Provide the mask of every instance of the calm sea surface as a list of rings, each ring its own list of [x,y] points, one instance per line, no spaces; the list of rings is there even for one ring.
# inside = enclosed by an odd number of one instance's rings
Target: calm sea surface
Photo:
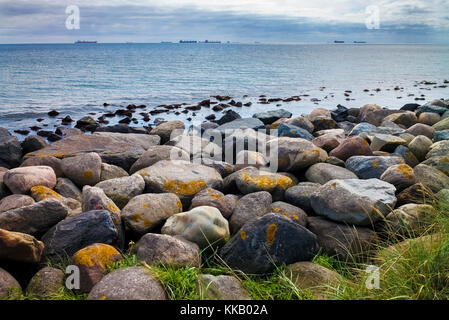
[[[185,103],[192,105],[213,95],[231,95],[236,101],[253,102],[252,106],[238,109],[242,116],[250,116],[255,112],[279,108],[276,103],[266,105],[257,103],[259,95],[265,95],[269,98],[285,98],[295,95],[304,95],[301,101],[280,104],[295,114],[301,114],[319,106],[331,109],[340,104],[349,107],[359,107],[368,102],[396,109],[422,95],[427,100],[449,97],[449,88],[439,88],[445,79],[449,79],[449,46],[439,45],[372,45],[368,44],[318,45],[255,45],[233,44],[165,44],[63,44],[41,45],[0,45],[0,126],[10,129],[25,129],[33,125],[46,125],[49,129],[60,124],[60,118],[68,114],[75,120],[89,113],[95,113],[94,117],[130,104],[145,104],[148,112],[160,104]],[[157,117],[184,120],[189,117],[200,120],[214,112],[208,108],[194,114],[164,114],[151,117],[150,125]],[[61,113],[58,118],[50,119],[46,116],[47,112],[54,109]],[[418,84],[424,80],[437,82],[437,86]],[[346,89],[352,91],[347,98],[343,93]],[[39,116],[46,119],[40,123],[35,122]],[[111,103],[110,107],[103,107],[104,102]],[[401,90],[393,90],[397,85]],[[311,101],[313,97],[321,101]],[[141,117],[135,113],[140,122]]]

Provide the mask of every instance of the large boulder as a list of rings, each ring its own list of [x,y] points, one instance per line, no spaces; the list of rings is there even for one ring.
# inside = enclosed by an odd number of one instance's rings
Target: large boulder
[[[165,145],[158,146],[152,146],[134,163],[130,169],[130,175],[140,170],[148,167],[156,163],[161,160],[182,160],[189,161],[190,159],[189,154],[185,151],[177,147]]]
[[[351,157],[358,155],[369,156],[373,154],[368,142],[364,139],[358,136],[349,137],[341,142],[341,143],[328,154],[344,161]]]
[[[300,261],[310,261],[318,251],[318,247],[315,235],[302,226],[279,214],[268,214],[247,223],[242,228],[221,251],[220,255],[230,268],[240,270],[248,274],[262,274],[271,272],[278,266],[284,264],[289,264]]]
[[[162,234],[174,235],[178,235],[190,241],[195,243],[202,249],[210,247],[217,247],[222,245],[228,241],[230,237],[228,221],[222,216],[219,210],[213,207],[203,206],[201,207],[197,207],[189,211],[174,215],[168,218],[161,230]]]
[[[281,123],[277,128],[278,136],[282,137],[302,138],[310,141],[314,139],[314,136],[305,129],[286,123]]]
[[[369,179],[365,180],[353,179],[345,180],[332,180],[321,186],[316,193],[312,195],[311,204],[315,212],[319,215],[321,215],[333,220],[363,226],[367,226],[379,220],[393,209],[397,200],[395,196],[396,188],[392,185],[378,179]]]
[[[433,167],[421,163],[414,168],[415,177],[417,182],[421,183],[427,187],[435,193],[443,189],[449,188],[449,177],[439,170]]]
[[[96,153],[92,152],[93,153],[88,153],[77,156],[62,159],[62,168],[64,175],[80,187],[82,187],[85,185],[95,185],[100,181],[102,160],[100,156]]]
[[[36,202],[45,201],[43,200],[53,199],[58,201],[65,205],[69,209],[68,216],[73,216],[81,212],[81,202],[71,198],[66,198],[62,196],[53,190],[44,186],[35,186],[31,188],[30,193],[33,198]]]
[[[127,267],[129,268],[120,269],[106,275],[100,282],[95,285],[89,294],[88,300],[167,300],[167,295],[163,286],[155,277],[153,277],[148,269],[144,267]]]
[[[311,196],[322,186],[318,183],[306,182],[302,182],[288,189],[285,194],[285,201],[294,205],[306,211],[309,215],[313,213],[313,209],[311,205]]]
[[[308,222],[307,219],[307,214],[302,209],[298,207],[285,202],[280,201],[276,201],[271,204],[271,208],[270,212],[277,213],[278,213],[303,226],[306,227]]]
[[[32,157],[25,159],[25,161],[21,163],[20,167],[39,166],[46,166],[51,167],[54,171],[57,177],[59,177],[63,176],[62,165],[62,160],[54,157],[49,156],[47,157]]]
[[[355,173],[360,179],[364,179],[379,178],[385,170],[389,167],[393,165],[402,164],[405,162],[403,158],[396,156],[353,156],[346,161],[346,168],[351,171]]]
[[[185,207],[189,206],[192,198],[200,191],[208,187],[216,189],[221,189],[222,183],[222,177],[215,169],[202,165],[185,161],[179,160],[170,161],[166,160],[162,160],[153,165],[137,172],[144,178],[146,185],[146,191],[151,192],[160,193],[164,192],[175,193],[181,200]]]
[[[412,185],[416,182],[414,172],[412,168],[406,164],[400,164],[398,165],[394,165],[390,167],[381,175],[380,179],[391,184],[395,186],[397,191],[401,191],[406,188]]]
[[[407,128],[417,123],[418,119],[415,113],[410,111],[404,111],[406,112],[399,113],[395,113],[388,116],[383,120],[386,121],[391,121],[399,125],[401,125]]]
[[[395,156],[399,156],[403,158],[406,164],[413,168],[414,167],[419,164],[419,162],[415,155],[405,146],[401,145],[397,147],[392,155]]]
[[[266,191],[261,191],[246,195],[238,200],[232,215],[229,221],[230,226],[232,234],[236,233],[244,224],[248,222],[266,214],[271,211],[272,198],[271,194]]]
[[[284,109],[279,109],[275,110],[272,110],[264,112],[254,114],[252,117],[258,119],[264,123],[265,124],[270,124],[282,118],[290,118],[292,115],[292,113]]]
[[[123,208],[130,200],[136,196],[141,195],[145,188],[145,182],[141,175],[135,174],[130,176],[112,179],[100,182],[94,186],[101,189],[102,189],[107,196],[120,208]]]
[[[34,204],[35,202],[33,198],[27,195],[17,194],[13,194],[15,195],[10,195],[0,200],[0,213],[19,208]]]
[[[174,120],[176,121],[170,121],[162,123],[157,126],[151,130],[150,134],[159,136],[161,139],[161,144],[163,144],[167,142],[176,136],[181,134],[184,132],[185,126],[183,122],[178,120]]]
[[[131,199],[121,212],[121,216],[124,221],[126,227],[135,234],[142,235],[153,230],[162,224],[170,217],[181,212],[182,212],[182,205],[178,196],[172,193],[162,193],[160,194],[142,194]]]
[[[376,133],[371,135],[371,143],[370,148],[374,151],[380,151],[393,152],[399,144],[400,145],[406,145],[407,142],[403,139],[399,137],[389,134]]]
[[[419,135],[414,138],[408,145],[408,147],[410,150],[416,157],[419,161],[423,161],[425,158],[429,150],[431,145],[433,144],[432,140],[423,135]]]
[[[26,234],[17,232],[13,232],[2,229],[0,229],[0,260],[15,261],[27,263],[37,263],[40,261],[42,253],[44,248],[44,244],[31,235]]]
[[[354,173],[347,169],[341,167],[326,163],[318,163],[313,165],[306,171],[305,176],[308,181],[316,183],[323,184],[331,180],[338,179],[357,179],[357,177]]]
[[[432,127],[428,125],[420,123],[417,123],[406,130],[406,132],[411,134],[415,136],[422,135],[423,135],[431,139],[433,138],[435,131],[436,130]]]
[[[56,176],[53,169],[47,166],[32,166],[30,167],[21,167],[12,169],[8,171],[4,174],[3,179],[5,184],[13,193],[18,194],[24,194],[28,193],[33,186],[42,185],[47,187],[52,188],[56,185]]]
[[[21,161],[22,155],[22,149],[21,145],[19,141],[16,137],[11,135],[6,129],[0,127],[0,167],[12,168],[19,166]]]

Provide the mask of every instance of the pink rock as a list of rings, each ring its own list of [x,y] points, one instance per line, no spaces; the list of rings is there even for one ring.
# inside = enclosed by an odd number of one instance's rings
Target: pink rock
[[[12,169],[6,172],[3,177],[5,185],[10,189],[12,193],[17,194],[24,194],[29,192],[32,187],[40,185],[45,186],[49,188],[54,188],[56,184],[56,176],[54,171],[51,167],[45,166],[30,166],[28,167],[21,167]]]

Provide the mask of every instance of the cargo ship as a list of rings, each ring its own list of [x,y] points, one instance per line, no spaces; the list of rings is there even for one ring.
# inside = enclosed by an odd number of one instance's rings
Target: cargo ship
[[[76,43],[74,44],[82,44],[93,43],[97,43],[97,41],[88,41],[82,40],[78,40],[74,42]]]
[[[344,43],[344,41],[336,40],[333,42],[339,44],[341,43]]]
[[[197,41],[195,40],[180,40],[179,43],[197,43]]]

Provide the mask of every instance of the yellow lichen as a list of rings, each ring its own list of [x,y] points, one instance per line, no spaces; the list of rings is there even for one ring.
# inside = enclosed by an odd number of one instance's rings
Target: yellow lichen
[[[132,215],[132,220],[137,223],[138,222],[142,220],[143,220],[142,214],[138,213],[136,213]]]
[[[105,295],[102,296],[98,299],[102,300],[106,300],[107,298],[107,296]]]
[[[48,199],[57,199],[57,200],[61,199],[61,195],[49,188],[44,186],[38,185],[40,186],[35,186],[31,188],[31,194],[36,201],[42,201]]]
[[[260,189],[272,189],[278,186],[285,190],[286,189],[294,185],[292,179],[286,176],[264,175],[252,176],[244,171],[241,176],[243,180],[247,183],[255,185]]]
[[[410,180],[412,180],[414,177],[414,173],[412,168],[405,164],[399,164],[397,168],[400,173],[405,177]]]
[[[266,241],[269,246],[271,246],[274,244],[275,238],[276,233],[278,229],[278,226],[275,224],[270,224],[267,229],[266,234]]]
[[[182,205],[182,204],[180,200],[177,200],[176,203],[177,206],[182,213],[183,208]]]
[[[108,210],[113,213],[118,213],[119,211],[118,207],[114,204],[110,202],[108,202],[107,205]]]
[[[194,195],[207,186],[206,182],[200,179],[196,180],[194,180],[187,182],[182,182],[174,180],[168,180],[164,183],[163,188],[165,191],[174,193],[179,196],[180,195]]]
[[[93,179],[94,174],[93,173],[91,170],[85,170],[83,174],[84,178],[89,179]]]
[[[149,207],[147,203],[144,203],[143,206],[143,208],[148,208]]]
[[[151,221],[149,219],[145,219],[143,223],[145,225],[143,226],[147,228],[151,226]]]
[[[73,257],[74,262],[76,265],[89,267],[98,266],[104,270],[115,262],[121,258],[121,254],[113,247],[109,245],[105,244],[94,244],[89,246],[78,251]]]
[[[379,161],[376,159],[372,159],[374,160],[371,160],[372,167],[375,169],[377,169],[379,166]]]
[[[247,235],[245,231],[241,231],[240,234],[241,239],[244,240],[247,238]]]

